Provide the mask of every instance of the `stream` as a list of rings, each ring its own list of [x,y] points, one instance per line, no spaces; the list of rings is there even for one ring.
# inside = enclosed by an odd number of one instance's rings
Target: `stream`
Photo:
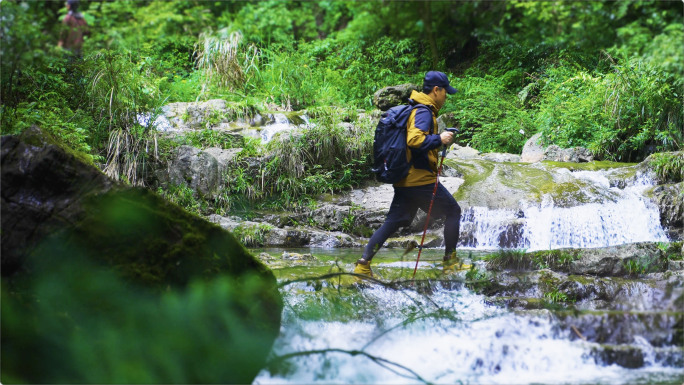
[[[635,334],[633,344],[644,353],[644,366],[635,369],[603,364],[594,352],[602,350],[601,345],[576,338],[571,330],[562,326],[553,310],[546,309],[515,312],[489,303],[486,297],[469,290],[463,283],[465,271],[449,281],[438,280],[439,249],[423,251],[416,285],[409,283],[416,255],[409,254],[403,261],[396,250],[382,250],[374,260],[374,274],[384,282],[398,283],[394,288],[375,283],[358,285],[343,280],[289,282],[305,277],[313,277],[336,271],[350,271],[360,250],[304,249],[287,251],[312,254],[315,260],[289,262],[277,259],[282,250],[251,250],[256,254],[267,253],[276,257],[269,265],[278,278],[285,303],[281,332],[274,346],[273,355],[304,354],[284,360],[286,364],[261,371],[254,384],[339,384],[362,383],[397,384],[431,383],[498,384],[617,384],[682,384],[684,373],[681,363],[666,362],[644,338]],[[472,262],[477,263],[479,252],[471,254]],[[652,296],[648,290],[634,295]]]
[[[501,298],[488,297],[472,287],[475,271],[463,271],[447,279],[439,275],[442,247],[424,248],[415,282],[411,278],[417,254],[416,250],[404,257],[399,249],[381,249],[372,262],[376,282],[355,283],[353,276],[335,274],[351,272],[362,249],[321,247],[339,244],[341,225],[338,213],[347,213],[349,219],[371,218],[389,205],[391,190],[375,185],[341,198],[341,205],[332,208],[329,223],[319,215],[309,222],[320,222],[317,228],[276,226],[264,237],[272,242],[301,233],[310,247],[301,249],[278,248],[249,250],[275,272],[284,302],[280,334],[275,343],[268,364],[254,380],[254,384],[606,384],[684,384],[684,351],[680,337],[682,312],[672,310],[672,303],[681,304],[681,283],[661,286],[657,279],[607,280],[578,286],[610,292],[604,304],[553,303],[523,310],[502,305]],[[482,257],[502,249],[531,251],[570,248],[600,248],[638,242],[668,243],[669,239],[661,224],[659,209],[647,196],[655,181],[636,166],[604,163],[576,164],[553,162],[522,163],[514,161],[490,161],[483,157],[461,157],[450,154],[445,162],[454,172],[442,180],[463,206],[459,252],[479,269],[486,270]],[[276,114],[262,127],[246,127],[243,134],[261,138],[264,143],[296,127],[282,114]],[[155,123],[160,131],[175,131],[181,113],[177,111],[169,124]],[[548,292],[541,292],[539,286],[524,294],[543,303]],[[228,219],[223,227],[231,231],[241,222]],[[595,343],[598,334],[609,336],[608,343]],[[585,338],[573,323],[579,321],[577,325],[595,338]],[[356,227],[373,227],[371,222],[353,222]],[[515,280],[529,279],[525,276],[510,276]],[[680,275],[664,279],[677,280]]]

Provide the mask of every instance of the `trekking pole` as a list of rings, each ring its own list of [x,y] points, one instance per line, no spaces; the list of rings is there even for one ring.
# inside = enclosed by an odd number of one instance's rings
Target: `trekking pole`
[[[412,279],[414,279],[416,274],[417,269],[423,247],[424,241],[430,218],[431,212],[435,198],[443,163],[445,158],[448,147],[447,145],[444,145],[442,152],[442,155],[437,172],[436,181],[433,190],[432,196],[428,210],[424,226],[421,242],[419,246],[419,250],[413,274]],[[447,128],[444,130],[454,133],[458,132],[458,129],[454,128]]]

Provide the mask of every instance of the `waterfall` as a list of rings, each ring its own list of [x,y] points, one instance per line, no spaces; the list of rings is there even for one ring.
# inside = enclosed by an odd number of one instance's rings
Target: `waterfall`
[[[270,141],[276,134],[281,132],[290,131],[297,126],[289,121],[285,114],[279,113],[273,114],[274,122],[268,125],[264,126],[261,131],[261,135],[262,143],[266,143]],[[305,126],[309,124],[308,118],[305,116],[301,116],[301,118],[304,122]]]
[[[461,224],[462,230],[462,246],[482,249],[511,248],[535,250],[543,249],[604,247],[643,241],[658,242],[667,242],[668,239],[660,223],[660,214],[657,206],[643,195],[644,191],[653,185],[652,181],[644,175],[637,177],[631,185],[623,188],[612,186],[605,171],[587,171],[571,172],[565,168],[557,171],[566,178],[570,176],[587,187],[585,193],[591,196],[591,202],[577,204],[568,208],[557,204],[550,195],[544,195],[541,199],[541,203],[521,201],[517,210],[505,209],[489,209],[485,207],[471,207],[463,213]]]

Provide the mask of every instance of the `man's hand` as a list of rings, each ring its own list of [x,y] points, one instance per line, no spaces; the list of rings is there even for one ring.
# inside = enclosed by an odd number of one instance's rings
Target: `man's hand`
[[[451,144],[453,140],[453,132],[447,131],[445,131],[440,134],[442,144],[447,145]]]

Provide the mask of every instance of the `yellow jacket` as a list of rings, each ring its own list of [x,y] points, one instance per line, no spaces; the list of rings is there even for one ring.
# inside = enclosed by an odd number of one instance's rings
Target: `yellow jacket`
[[[436,117],[438,110],[435,106],[434,100],[429,96],[421,92],[413,91],[409,98],[414,102],[428,106],[432,112],[431,114],[426,108],[416,108],[411,112],[407,124],[407,159],[412,163],[408,174],[405,178],[393,185],[396,187],[407,187],[434,184],[436,181],[438,164],[439,150],[442,144],[438,129]]]

